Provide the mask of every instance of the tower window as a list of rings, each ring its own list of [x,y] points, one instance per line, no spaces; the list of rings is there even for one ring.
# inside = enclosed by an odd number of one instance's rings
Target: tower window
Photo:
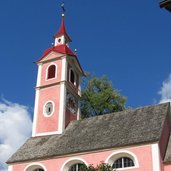
[[[118,168],[122,168],[131,167],[135,166],[133,160],[127,157],[122,157],[118,159],[114,162],[112,167],[115,169]]]
[[[55,78],[56,74],[56,66],[54,65],[50,65],[52,66],[49,66],[47,73],[47,79],[50,79]]]
[[[52,114],[54,110],[54,106],[52,102],[47,102],[44,107],[44,112],[45,116],[51,116],[51,114]]]
[[[74,85],[75,80],[75,76],[73,70],[71,70],[71,81]]]
[[[70,72],[70,82],[75,85],[76,83],[76,79],[74,71],[71,69]]]
[[[61,39],[59,37],[58,42],[59,43],[61,43]]]

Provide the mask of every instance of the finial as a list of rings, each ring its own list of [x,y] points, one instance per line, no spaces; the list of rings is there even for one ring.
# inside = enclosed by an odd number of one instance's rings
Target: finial
[[[74,49],[74,54],[77,55],[78,50],[76,49]]]
[[[64,2],[63,1],[61,5],[62,11],[62,16],[64,16],[65,12],[66,11],[64,6]]]

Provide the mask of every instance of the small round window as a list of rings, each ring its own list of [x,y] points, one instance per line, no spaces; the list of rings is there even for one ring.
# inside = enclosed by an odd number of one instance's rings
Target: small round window
[[[61,43],[61,39],[59,37],[58,42],[59,43]]]
[[[47,102],[44,107],[44,114],[48,116],[52,114],[54,109],[53,103],[51,102]]]

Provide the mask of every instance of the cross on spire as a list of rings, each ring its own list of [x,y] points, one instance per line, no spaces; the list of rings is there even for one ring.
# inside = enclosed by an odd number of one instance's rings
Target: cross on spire
[[[61,6],[62,12],[63,17],[65,13],[66,12],[65,7],[65,6],[64,2],[62,2]]]

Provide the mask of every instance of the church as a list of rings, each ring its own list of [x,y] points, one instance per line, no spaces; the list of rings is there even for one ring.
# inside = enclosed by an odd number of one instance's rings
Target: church
[[[81,166],[84,164],[88,166],[93,165],[95,166],[103,162],[111,165],[113,169],[119,171],[123,170],[128,171],[171,171],[171,139],[170,135],[171,129],[171,118],[170,103],[165,103],[133,109],[128,109],[123,111],[85,119],[80,119],[80,112],[79,101],[81,94],[81,88],[80,83],[81,77],[85,75],[76,53],[71,50],[69,46],[71,39],[67,32],[65,25],[65,16],[63,12],[61,24],[58,31],[54,36],[54,42],[53,46],[45,50],[41,57],[36,63],[38,67],[37,80],[35,91],[35,102],[32,135],[18,150],[18,151],[9,158],[7,162],[8,166],[8,171],[81,171]]]

